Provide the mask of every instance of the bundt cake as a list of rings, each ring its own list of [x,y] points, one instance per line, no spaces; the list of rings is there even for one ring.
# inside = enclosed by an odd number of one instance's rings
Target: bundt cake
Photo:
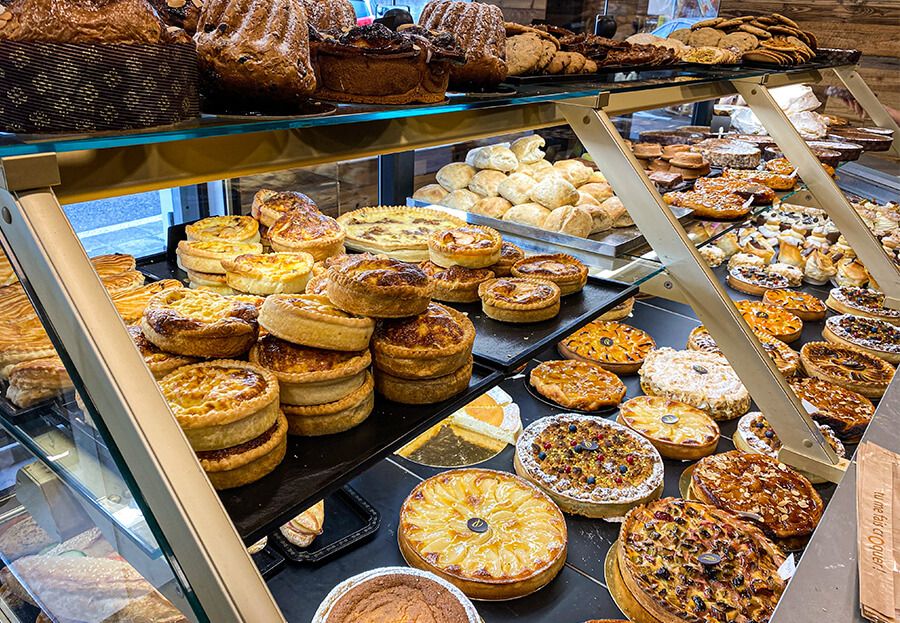
[[[14,41],[102,44],[154,44],[168,41],[166,25],[147,0],[14,0],[5,9],[10,15],[9,21],[0,22],[0,39]]]
[[[488,87],[498,84],[506,78],[507,68],[505,61],[506,38],[503,14],[499,7],[479,2],[464,2],[457,0],[433,0],[424,7],[419,22],[422,26],[433,31],[452,33],[459,45],[465,53],[466,61],[464,65],[452,68],[450,85],[454,87]]]
[[[310,25],[321,31],[329,30],[340,31],[345,31],[357,25],[355,12],[350,0],[303,0]]]

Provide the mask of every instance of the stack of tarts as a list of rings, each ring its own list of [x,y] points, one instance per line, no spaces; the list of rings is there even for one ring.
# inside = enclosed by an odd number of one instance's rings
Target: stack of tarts
[[[843,286],[831,290],[825,303],[828,307],[841,314],[850,314],[882,320],[894,325],[900,325],[900,310],[891,309],[884,306],[885,295],[876,290],[850,286]]]
[[[258,221],[248,216],[208,217],[186,227],[187,239],[179,242],[176,251],[178,266],[187,273],[190,287],[214,292],[220,294],[233,294],[234,290],[227,284],[225,268],[221,262],[233,260],[243,254],[262,254],[264,248],[260,241]]]
[[[504,244],[499,233],[490,228],[470,225],[466,225],[433,233],[427,240],[429,259],[419,265],[434,280],[435,290],[432,298],[439,301],[469,303],[479,300],[479,286],[495,277],[494,267],[498,265],[503,257]],[[507,244],[507,262],[510,255],[525,255],[517,246]]]

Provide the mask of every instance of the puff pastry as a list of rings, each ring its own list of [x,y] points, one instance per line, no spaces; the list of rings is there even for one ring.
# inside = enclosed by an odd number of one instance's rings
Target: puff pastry
[[[570,255],[560,253],[558,254],[544,254],[529,256],[515,263],[511,270],[512,276],[542,279],[555,283],[560,289],[562,297],[581,291],[587,281],[588,269],[581,261]]]
[[[73,384],[60,358],[54,354],[53,356],[25,361],[13,365],[8,372],[9,385],[6,394],[7,399],[15,405],[21,408],[25,408],[54,397],[74,388]]]
[[[223,295],[233,295],[237,292],[228,285],[226,274],[203,273],[191,270],[186,270],[188,281],[188,286],[193,289],[208,291]]]
[[[315,260],[320,260],[342,252],[345,235],[344,231],[335,219],[318,213],[292,212],[281,217],[270,227],[267,233],[273,251],[290,252],[305,252],[311,254]]]
[[[374,407],[374,385],[371,373],[365,370],[363,383],[348,395],[336,401],[318,405],[297,406],[284,404],[283,409],[288,421],[289,433],[293,435],[308,436],[319,436],[344,432],[362,423],[371,413]]]
[[[445,268],[428,261],[420,264],[420,268],[432,279],[434,286],[433,299],[438,301],[464,303],[471,303],[479,300],[478,291],[480,284],[494,277],[495,273],[489,269],[475,269],[456,266]]]
[[[450,192],[448,195],[441,200],[440,205],[447,207],[464,211],[470,211],[481,198],[481,196],[465,188]]]
[[[220,240],[238,243],[256,243],[260,242],[259,222],[251,216],[215,216],[202,219],[186,226],[185,230],[188,240]]]
[[[479,296],[482,301],[483,312],[492,319],[504,322],[517,323],[526,323],[537,322],[555,317],[560,311],[560,288],[553,282],[541,279],[506,277],[489,280],[479,286]]]
[[[322,534],[323,530],[325,505],[323,500],[320,501],[279,528],[279,532],[293,545],[301,548],[308,547],[314,540],[318,536]]]
[[[416,190],[412,196],[413,200],[434,204],[438,204],[450,193],[439,184],[428,184]]]
[[[101,282],[111,295],[129,291],[138,288],[144,284],[145,280],[145,276],[139,271],[128,271],[101,278]]]
[[[589,182],[591,176],[592,170],[581,162],[573,159],[568,159],[555,162],[553,168],[560,172],[564,178],[577,188],[578,187]]]
[[[260,310],[259,319],[261,326],[274,336],[295,344],[323,349],[355,352],[367,349],[375,324],[371,318],[361,317],[341,310],[334,306],[326,296],[310,294],[277,294],[267,297]]]
[[[280,218],[286,214],[297,212],[314,213],[320,212],[314,201],[303,193],[291,191],[279,192],[263,189],[255,194],[251,207],[251,215],[260,222],[263,227],[270,228]]]
[[[436,180],[443,188],[449,192],[467,188],[475,175],[476,171],[474,167],[464,163],[451,163],[438,170],[436,174]]]
[[[239,255],[253,253],[258,254],[263,252],[262,244],[256,243],[236,243],[214,240],[192,241],[185,240],[179,242],[176,250],[178,265],[181,269],[205,273],[225,274],[225,270],[220,263],[224,259],[233,259]]]
[[[594,220],[589,212],[585,209],[578,206],[568,205],[554,209],[545,219],[543,223],[543,228],[551,231],[555,231],[578,237],[586,237],[592,232],[594,225]]]
[[[564,205],[574,205],[578,200],[578,192],[574,185],[560,175],[548,175],[532,187],[530,193],[530,199],[552,210]]]
[[[222,265],[226,272],[227,286],[237,291],[253,294],[264,295],[279,293],[294,293],[303,292],[311,274],[314,258],[310,253],[301,252],[295,253],[249,254],[239,256],[232,260],[223,260]]]
[[[507,200],[501,197],[487,197],[478,201],[469,211],[474,214],[478,214],[492,218],[498,219],[502,219],[503,216],[513,205]]]
[[[493,145],[474,150],[471,160],[471,164],[477,169],[491,169],[503,172],[508,172],[515,171],[519,164],[518,160],[514,153],[507,147],[500,145]]]
[[[440,266],[447,267],[457,265],[469,268],[484,268],[497,262],[500,257],[502,238],[496,230],[487,227],[471,225],[467,225],[432,234],[428,240],[430,261]]]
[[[351,313],[378,318],[393,318],[413,316],[426,310],[434,290],[434,285],[430,278],[417,266],[386,257],[357,256],[349,259],[329,269],[328,297],[335,306]]]

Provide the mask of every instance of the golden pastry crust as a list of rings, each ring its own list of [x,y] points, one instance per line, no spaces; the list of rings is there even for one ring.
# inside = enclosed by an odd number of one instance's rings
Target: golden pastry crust
[[[416,265],[385,257],[360,256],[351,257],[328,270],[329,281],[326,294],[335,306],[352,313],[379,318],[398,318],[416,315],[425,311],[430,301],[434,288],[433,282],[424,271]]]
[[[731,267],[726,278],[728,285],[736,291],[757,296],[761,296],[770,290],[785,289],[790,285],[787,278],[769,271],[765,268],[749,265]]]
[[[210,292],[183,288],[173,288],[156,295],[148,302],[140,324],[143,335],[163,351],[188,356],[225,358],[244,355],[256,340],[258,333],[258,311],[255,305],[231,297],[227,297]]]
[[[101,282],[110,294],[113,295],[136,289],[144,285],[145,277],[140,271],[127,271],[125,272],[101,278]]]
[[[308,547],[316,537],[322,534],[324,526],[325,514],[325,509],[324,500],[321,500],[314,505],[292,519],[292,520],[280,527],[279,531],[290,543],[298,547]]]
[[[230,260],[223,260],[222,265],[226,272],[226,279],[228,286],[237,291],[260,295],[267,295],[279,293],[302,293],[310,277],[314,259],[308,252],[293,253],[245,254]]]
[[[799,354],[780,340],[765,332],[754,329],[754,333],[764,349],[785,377],[791,377],[799,372],[801,363]],[[700,325],[691,331],[687,344],[688,349],[724,355],[704,325]]]
[[[829,426],[846,443],[858,443],[875,412],[875,407],[867,397],[839,385],[815,378],[804,378],[791,381],[791,386],[797,397],[814,407],[811,417],[817,422]]]
[[[212,241],[219,240],[240,243],[260,243],[259,222],[251,216],[215,216],[202,219],[186,226],[185,230],[188,240],[203,240]]]
[[[49,338],[40,320],[35,316],[29,316],[16,321],[5,319],[0,319],[0,378],[7,378],[11,366],[21,362],[55,356],[56,350]]]
[[[278,192],[267,189],[262,189],[255,194],[251,206],[251,215],[261,223],[265,228],[269,228],[280,218],[286,214],[296,212],[314,213],[319,211],[314,201],[305,194],[292,191]]]
[[[579,292],[587,282],[588,268],[578,259],[566,254],[546,254],[529,256],[515,263],[511,270],[511,274],[516,277],[544,279],[556,283],[559,287],[562,296]]]
[[[900,328],[882,320],[849,314],[828,317],[821,336],[827,341],[836,344],[849,345],[882,359],[895,366],[900,363]]]
[[[420,268],[433,280],[434,286],[433,299],[438,301],[466,303],[478,301],[478,289],[480,285],[495,276],[492,270],[467,268],[455,265],[448,268],[441,267],[430,261],[419,263]]]
[[[223,294],[232,294],[235,292],[227,285],[227,277],[225,273],[204,273],[187,269],[185,271],[187,275],[189,283],[189,287],[196,289],[208,289],[211,291],[216,291]]]
[[[394,258],[412,262],[421,262],[429,259],[428,240],[430,234],[466,225],[464,221],[443,211],[426,208],[413,208],[402,206],[379,206],[363,208],[340,215],[337,220],[346,232],[346,243],[348,248],[355,251],[378,253],[384,253]]]
[[[639,396],[629,400],[622,404],[616,421],[632,429],[647,439],[664,457],[677,460],[696,460],[715,452],[720,438],[720,428],[704,411],[682,402],[655,396]]]
[[[224,274],[226,270],[221,266],[221,261],[231,259],[243,254],[258,254],[263,252],[263,246],[258,243],[235,243],[226,241],[214,240],[190,241],[184,240],[179,242],[176,251],[179,265],[182,269],[205,273]]]
[[[357,316],[339,309],[332,304],[328,297],[321,295],[276,294],[267,297],[260,310],[260,322],[262,327],[275,336],[292,343],[321,349],[345,351],[361,351],[368,347],[376,323],[370,318]]]
[[[8,371],[9,384],[6,394],[7,399],[15,405],[21,408],[26,408],[59,395],[65,391],[73,388],[73,384],[61,360],[55,353],[44,358],[22,361],[11,366]]]
[[[288,420],[290,434],[304,436],[316,436],[340,433],[359,425],[370,415],[374,407],[374,384],[372,374],[366,370],[363,383],[351,393],[337,401],[318,405],[297,406],[293,405],[283,405],[284,412]]]
[[[316,212],[292,212],[282,216],[268,229],[267,233],[272,249],[279,252],[305,252],[310,254],[318,261],[342,252],[345,234],[341,226],[332,218]]]
[[[635,297],[632,296],[601,315],[595,320],[602,321],[617,321],[625,318],[629,316],[633,309],[635,301]]]
[[[808,376],[839,385],[869,398],[879,398],[884,394],[894,375],[894,367],[879,357],[867,353],[853,346],[832,344],[828,342],[807,342],[800,350],[802,364]]]
[[[493,265],[488,268],[493,272],[496,277],[503,277],[510,276],[512,266],[518,261],[525,258],[525,254],[523,250],[512,242],[504,241],[501,246],[501,251],[499,260]]]
[[[489,317],[495,320],[514,323],[524,323],[537,322],[555,317],[560,311],[560,288],[553,282],[541,279],[508,277],[491,279],[481,284],[478,290],[482,303],[483,312]]]
[[[431,378],[413,379],[398,377],[380,370],[376,371],[375,378],[376,388],[379,393],[389,400],[404,404],[432,404],[446,400],[468,388],[471,380],[473,359],[470,355],[465,363],[459,368],[445,375]]]
[[[843,286],[831,290],[825,302],[828,307],[840,313],[846,313],[880,319],[895,325],[900,325],[900,311],[884,307],[885,294],[875,290],[850,286]]]
[[[95,256],[90,259],[95,271],[101,279],[107,277],[130,271],[136,270],[136,261],[134,256],[128,254],[114,253]]]
[[[693,190],[682,192],[668,192],[663,195],[664,201],[668,204],[693,210],[694,216],[701,219],[714,220],[732,220],[742,218],[749,213],[752,202],[735,193],[725,192],[702,192]]]
[[[329,280],[327,273],[316,275],[310,278],[304,289],[304,293],[309,294],[321,295],[327,297],[327,288]]]
[[[804,324],[800,318],[782,308],[759,301],[740,300],[735,302],[736,307],[750,327],[758,331],[765,332],[786,343],[794,342],[799,338]]]
[[[625,386],[617,376],[595,363],[577,360],[544,361],[531,371],[529,381],[538,393],[564,407],[589,411],[594,411],[618,405],[624,397],[626,392]]]
[[[826,306],[820,299],[807,293],[803,292],[785,289],[768,290],[763,294],[762,302],[780,307],[793,314],[804,321],[818,321],[825,317]]]
[[[274,425],[258,437],[236,446],[217,450],[197,452],[198,458],[210,481],[216,490],[221,490],[239,487],[257,481],[272,472],[281,462],[286,454],[288,425],[285,416],[279,410]]]
[[[632,374],[639,370],[647,353],[656,347],[655,341],[649,334],[638,328],[616,322],[599,321],[594,320],[557,344],[559,351],[563,357],[596,363],[605,369],[616,374]]]
[[[139,326],[131,325],[127,329],[143,359],[145,363],[157,381],[174,371],[183,366],[197,363],[198,359],[194,357],[188,357],[165,352],[160,349],[143,335]]]
[[[472,225],[463,226],[433,233],[428,239],[429,257],[431,262],[446,268],[457,265],[469,268],[484,268],[496,263],[500,260],[502,241],[500,234],[492,228]]]
[[[133,324],[140,321],[148,304],[153,297],[164,291],[183,288],[182,282],[172,279],[163,279],[131,290],[112,295],[111,297],[117,311],[126,324]]]

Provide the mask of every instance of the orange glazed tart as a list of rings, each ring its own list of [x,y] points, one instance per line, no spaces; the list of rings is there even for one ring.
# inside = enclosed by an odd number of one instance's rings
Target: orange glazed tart
[[[438,301],[467,303],[479,301],[478,289],[481,284],[494,277],[492,270],[467,268],[455,265],[448,268],[444,268],[430,261],[420,263],[420,268],[431,277],[434,283],[434,290],[433,299]]]
[[[538,393],[563,407],[591,411],[613,407],[620,403],[626,392],[625,386],[615,374],[607,371],[597,364],[578,360],[555,360],[541,363],[530,372],[530,383]]]
[[[617,421],[640,434],[653,444],[663,457],[678,460],[695,460],[715,452],[721,434],[718,425],[703,411],[685,403],[656,396],[637,396],[621,405]]]
[[[279,218],[268,230],[267,235],[273,250],[279,252],[305,252],[311,255],[318,261],[339,253],[343,250],[343,244],[345,236],[343,229],[334,219],[316,212],[291,212]]]
[[[831,290],[825,302],[828,307],[840,313],[846,313],[880,319],[895,325],[900,325],[900,310],[891,309],[884,306],[884,294],[876,290],[850,286],[843,286]]]
[[[863,395],[832,383],[814,378],[794,379],[790,384],[798,398],[815,408],[811,415],[816,422],[829,426],[843,440],[849,443],[858,443],[867,426],[874,414],[875,408],[871,401]]]
[[[781,373],[787,377],[793,376],[800,370],[800,355],[780,340],[760,330],[754,330],[755,335],[766,352],[775,363]],[[707,352],[721,355],[722,353],[715,341],[709,333],[705,326],[701,325],[691,331],[687,344],[688,349]]]
[[[331,267],[328,271],[327,295],[335,306],[351,313],[378,318],[398,318],[416,315],[426,310],[434,290],[434,284],[428,275],[418,266],[390,258],[361,255],[351,257]]]
[[[825,304],[818,298],[807,293],[803,292],[785,289],[766,290],[761,300],[765,303],[779,307],[793,314],[804,321],[818,321],[825,317],[826,309]]]
[[[484,268],[496,263],[500,260],[502,239],[499,233],[491,228],[471,225],[467,225],[434,233],[428,238],[428,244],[430,261],[440,266],[447,267],[457,265],[469,268]]]
[[[891,381],[895,370],[891,365],[882,359],[852,346],[839,345],[826,342],[809,342],[803,346],[800,352],[804,369],[809,376],[839,385],[869,398],[881,398]]]
[[[765,332],[786,343],[790,343],[798,339],[802,331],[803,324],[802,320],[793,314],[779,307],[758,301],[740,300],[734,302],[737,308],[752,329]]]
[[[583,288],[587,281],[588,269],[580,260],[569,255],[560,253],[528,256],[512,265],[511,274],[515,277],[544,279],[553,282],[560,288],[561,297],[578,292]]]
[[[551,281],[540,279],[506,277],[489,280],[481,284],[477,290],[482,301],[482,307],[484,314],[495,320],[513,323],[526,323],[537,322],[555,317],[560,311],[560,287]]]
[[[595,320],[580,329],[559,343],[558,348],[561,355],[570,359],[576,359],[597,363],[605,369],[616,374],[633,374],[640,368],[647,353],[657,346],[651,336],[642,330],[625,324]]]

